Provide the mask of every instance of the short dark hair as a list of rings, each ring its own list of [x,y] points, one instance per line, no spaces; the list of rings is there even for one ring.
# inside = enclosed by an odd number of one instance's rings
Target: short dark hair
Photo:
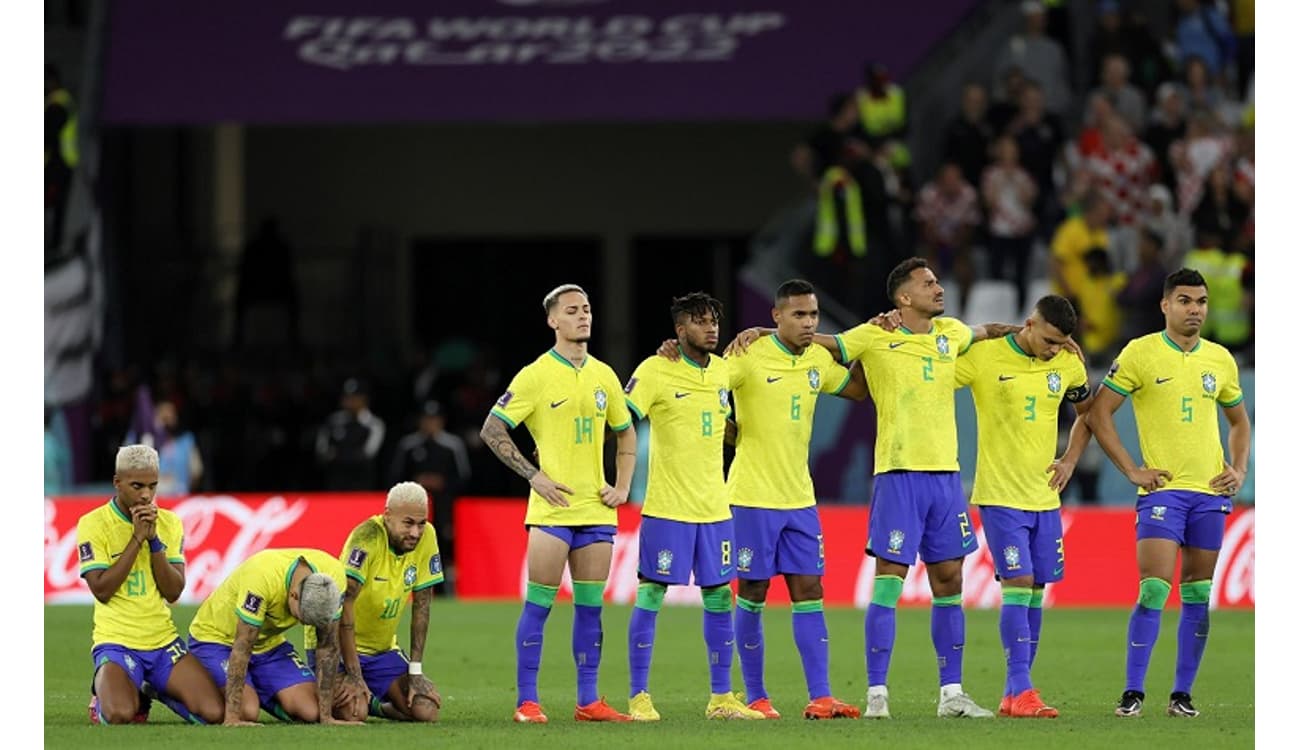
[[[1173,292],[1176,287],[1183,286],[1195,287],[1199,286],[1203,287],[1207,286],[1204,278],[1200,272],[1194,269],[1184,267],[1169,274],[1165,279],[1163,293],[1166,298]]]
[[[675,324],[684,322],[688,319],[696,319],[711,314],[716,321],[720,322],[722,318],[722,303],[705,292],[699,291],[687,294],[681,297],[673,298],[670,308],[670,313]]]
[[[887,279],[887,297],[892,302],[896,302],[895,296],[900,287],[909,279],[912,272],[920,268],[930,268],[928,261],[920,257],[911,257],[898,264],[890,273]]]
[[[800,279],[792,279],[782,283],[777,289],[775,297],[775,301],[779,305],[781,301],[794,296],[801,296],[815,293],[813,285],[807,281]]]
[[[1039,299],[1035,305],[1035,309],[1046,323],[1050,324],[1067,336],[1071,336],[1077,325],[1077,314],[1071,302],[1065,297],[1054,294],[1049,294]]]

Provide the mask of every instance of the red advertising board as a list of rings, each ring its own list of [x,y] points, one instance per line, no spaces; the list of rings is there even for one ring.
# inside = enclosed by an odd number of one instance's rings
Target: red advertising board
[[[160,501],[160,505],[179,513],[184,524],[188,583],[181,601],[200,602],[244,559],[264,548],[306,546],[337,552],[356,523],[382,510],[383,497],[380,493],[281,495],[212,495]],[[1056,606],[1130,606],[1136,595],[1133,512],[1119,509],[1067,509],[1063,512],[1067,561],[1066,580],[1047,589],[1047,602]],[[467,599],[520,599],[526,582],[524,500],[467,498],[456,503],[455,595]],[[829,506],[821,508],[827,562],[824,586],[826,604],[863,607],[869,602],[874,566],[862,552],[869,512],[863,507]],[[76,553],[76,519],[105,502],[106,498],[46,498],[45,602],[91,602],[89,591],[79,577]],[[1212,595],[1214,607],[1254,607],[1254,510],[1246,508],[1230,515]],[[640,514],[636,506],[621,507],[607,599],[628,604],[635,600]],[[976,512],[980,551],[966,558],[964,596],[969,607],[997,607],[1001,597]],[[923,565],[911,568],[903,590],[902,605],[924,605],[930,598]],[[699,592],[693,587],[671,587],[667,599],[670,603],[699,604]],[[776,580],[768,597],[774,603],[789,601],[783,583]],[[561,593],[570,591],[566,578]]]

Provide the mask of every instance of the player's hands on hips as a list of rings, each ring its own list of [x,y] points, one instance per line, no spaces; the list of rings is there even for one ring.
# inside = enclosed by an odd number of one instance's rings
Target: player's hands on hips
[[[1224,471],[1213,478],[1210,482],[1211,489],[1217,494],[1228,496],[1236,494],[1241,488],[1244,478],[1244,472],[1241,472],[1229,465],[1225,467]]]
[[[674,339],[666,339],[656,352],[657,355],[668,359],[671,361],[677,361],[680,357],[678,340]]]
[[[1063,491],[1071,478],[1075,468],[1075,463],[1056,460],[1047,468],[1046,472],[1051,474],[1049,481],[1049,487],[1055,492],[1059,493]]]
[[[901,313],[896,309],[891,310],[877,315],[867,321],[868,323],[882,328],[887,331],[892,331],[896,330],[902,326]]]
[[[751,327],[740,332],[736,336],[728,345],[724,351],[724,356],[730,356],[734,354],[743,354],[748,348],[751,345],[762,336],[762,329],[755,327]]]
[[[600,495],[602,503],[607,506],[613,508],[628,502],[628,490],[605,485],[600,491]]]
[[[1128,477],[1129,481],[1141,488],[1149,492],[1161,489],[1167,481],[1172,480],[1172,473],[1166,470],[1144,467],[1136,468]]]
[[[572,489],[549,478],[544,472],[539,470],[529,481],[530,487],[552,506],[561,507],[570,507],[564,494],[573,495]]]

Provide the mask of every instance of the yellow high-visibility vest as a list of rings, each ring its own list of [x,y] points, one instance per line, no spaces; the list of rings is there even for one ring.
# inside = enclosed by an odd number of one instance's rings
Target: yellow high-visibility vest
[[[884,98],[873,98],[865,89],[859,90],[857,98],[860,120],[865,133],[874,136],[883,136],[902,129],[906,124],[906,98],[903,89],[895,84],[889,84]]]
[[[1245,290],[1241,279],[1248,259],[1241,253],[1227,253],[1218,248],[1197,248],[1188,252],[1185,262],[1186,267],[1197,269],[1205,279],[1209,298],[1207,318],[1202,335],[1228,347],[1245,343],[1250,336],[1250,321],[1245,305]]]
[[[867,246],[867,231],[862,205],[861,190],[849,171],[839,165],[826,170],[819,183],[817,220],[813,251],[820,257],[827,257],[832,254],[838,241],[839,229],[835,208],[838,192],[842,195],[846,222],[847,243],[853,255],[860,258],[865,257]]]
[[[46,100],[47,106],[54,104],[62,106],[68,112],[68,118],[60,130],[59,137],[59,152],[65,164],[70,168],[75,168],[79,161],[79,154],[77,144],[77,122],[75,108],[70,94],[64,89],[60,88],[48,94]],[[47,165],[52,155],[47,151],[45,155],[45,162]]]

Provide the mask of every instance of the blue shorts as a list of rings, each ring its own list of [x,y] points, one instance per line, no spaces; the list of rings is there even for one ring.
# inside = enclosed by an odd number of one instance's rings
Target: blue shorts
[[[1137,505],[1137,539],[1156,538],[1174,540],[1178,545],[1210,550],[1219,550],[1222,545],[1227,515],[1232,511],[1232,500],[1228,497],[1185,490],[1162,490],[1139,497]]]
[[[614,525],[557,526],[550,526],[538,525],[531,528],[537,528],[566,542],[571,549],[579,549],[594,543],[607,542],[612,544],[617,531]]]
[[[997,577],[1002,580],[1031,576],[1035,584],[1056,583],[1064,578],[1065,559],[1060,508],[1044,511],[1030,511],[999,506],[978,506],[987,545],[994,563]]]
[[[737,576],[744,580],[768,580],[778,574],[807,575],[823,576],[825,566],[824,543],[819,515],[815,506],[792,510],[732,506],[735,534]]]
[[[184,641],[178,638],[161,649],[145,650],[132,649],[121,645],[109,643],[101,644],[93,648],[91,653],[94,666],[91,691],[94,695],[94,676],[104,664],[111,662],[120,666],[139,690],[146,681],[159,692],[164,692],[175,664],[188,652]]]
[[[253,687],[262,708],[273,715],[279,716],[283,714],[275,697],[280,691],[301,683],[315,681],[314,672],[306,665],[290,643],[285,642],[268,652],[252,654],[245,674],[245,683]],[[226,665],[232,650],[231,645],[197,641],[191,636],[189,642],[189,649],[205,667],[223,693],[226,685]]]
[[[409,660],[400,649],[394,649],[375,655],[358,654],[363,678],[371,693],[376,697],[384,697],[398,678],[408,673]],[[307,649],[306,654],[308,667],[313,670],[317,669],[315,649]],[[337,667],[340,673],[346,671],[341,659]]]
[[[879,474],[875,477],[869,523],[866,553],[875,557],[908,566],[914,565],[919,551],[921,560],[927,564],[961,558],[977,550],[977,538],[973,530],[966,499],[958,472],[891,471]]]
[[[639,536],[639,576],[646,580],[667,584],[688,584],[693,571],[695,584],[705,588],[727,584],[736,578],[732,557],[734,538],[734,527],[731,519],[709,523],[686,522],[643,516]]]

